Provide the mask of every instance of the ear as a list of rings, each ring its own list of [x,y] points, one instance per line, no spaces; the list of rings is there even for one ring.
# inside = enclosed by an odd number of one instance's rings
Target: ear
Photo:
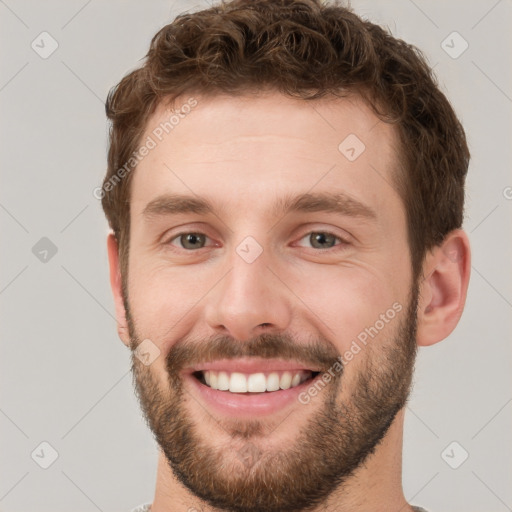
[[[427,254],[423,267],[423,276],[425,276],[420,284],[420,294],[418,308],[418,319],[417,342],[419,346],[430,346],[446,338],[454,329],[458,323],[464,308],[469,281],[471,265],[470,248],[468,236],[461,228],[449,233],[441,245],[436,247]]]
[[[107,247],[110,271],[110,282],[115,304],[118,335],[126,346],[130,348],[130,339],[122,293],[122,288],[121,271],[119,263],[119,257],[118,244],[114,234],[110,232],[107,239]]]

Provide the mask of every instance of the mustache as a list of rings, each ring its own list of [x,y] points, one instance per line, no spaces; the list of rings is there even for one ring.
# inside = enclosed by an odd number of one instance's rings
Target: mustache
[[[194,341],[188,340],[180,341],[171,347],[166,357],[166,364],[169,375],[176,375],[185,368],[196,364],[215,361],[221,359],[232,359],[246,357],[257,357],[265,359],[279,359],[296,361],[308,368],[320,368],[322,372],[327,371],[337,361],[341,363],[340,354],[329,341],[323,338],[313,340],[307,344],[297,342],[290,336],[286,334],[273,334],[265,333],[243,342],[237,341],[228,336],[214,336],[208,340]]]

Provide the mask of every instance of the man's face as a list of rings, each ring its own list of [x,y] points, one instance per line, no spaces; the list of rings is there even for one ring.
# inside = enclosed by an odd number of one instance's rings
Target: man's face
[[[137,168],[132,181],[130,250],[125,302],[132,348],[148,338],[161,352],[149,366],[132,356],[137,392],[148,421],[176,477],[195,494],[213,506],[234,510],[300,510],[322,501],[362,465],[385,434],[408,395],[415,354],[417,290],[412,280],[405,211],[391,179],[396,169],[395,134],[391,126],[381,123],[359,98],[311,102],[289,99],[276,93],[256,98],[219,97],[207,100],[197,97],[198,104],[159,142],[153,131],[172,115],[161,106],[150,119],[146,133],[158,142]],[[180,201],[170,195],[210,202],[212,211]],[[328,208],[323,200],[337,196],[336,208]]]

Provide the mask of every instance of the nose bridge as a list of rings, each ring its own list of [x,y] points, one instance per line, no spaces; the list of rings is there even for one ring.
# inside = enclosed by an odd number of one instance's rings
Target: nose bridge
[[[290,321],[291,313],[289,299],[286,295],[285,287],[281,286],[276,278],[266,265],[271,265],[269,252],[252,237],[246,237],[233,251],[229,258],[230,269],[212,295],[207,308],[207,321],[212,329],[221,330],[239,340],[246,340],[260,333],[261,325],[272,331],[278,331],[286,329]]]

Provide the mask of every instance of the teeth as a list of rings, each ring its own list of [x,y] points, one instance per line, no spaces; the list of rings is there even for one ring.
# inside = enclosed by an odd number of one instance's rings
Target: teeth
[[[293,387],[297,386],[300,382],[300,376],[299,374],[295,374],[292,379],[291,382],[291,387]]]
[[[270,374],[267,378],[266,390],[269,391],[275,391],[279,390],[280,386],[280,379],[278,373],[275,373],[275,372]]]
[[[210,370],[202,372],[207,385],[213,389],[224,391],[229,391],[235,393],[256,393],[276,391],[280,389],[284,390],[297,386],[312,376],[311,372],[303,370],[292,372],[288,371],[280,372],[245,374],[237,372],[216,371]]]
[[[229,390],[230,384],[230,380],[228,374],[225,372],[219,372],[218,374],[217,385],[217,389],[220,390]]]
[[[229,391],[234,392],[243,393],[248,391],[247,386],[247,380],[245,376],[241,373],[233,372],[230,379],[229,384]]]
[[[252,392],[266,392],[266,379],[264,373],[257,373],[255,374],[251,374],[247,379],[247,391]],[[245,377],[241,374],[244,379],[245,381]]]
[[[218,376],[217,372],[214,372],[210,371],[210,384],[208,385],[214,389],[218,389]]]
[[[280,382],[280,388],[285,390],[291,388],[292,376],[290,372],[284,372],[281,377]]]

